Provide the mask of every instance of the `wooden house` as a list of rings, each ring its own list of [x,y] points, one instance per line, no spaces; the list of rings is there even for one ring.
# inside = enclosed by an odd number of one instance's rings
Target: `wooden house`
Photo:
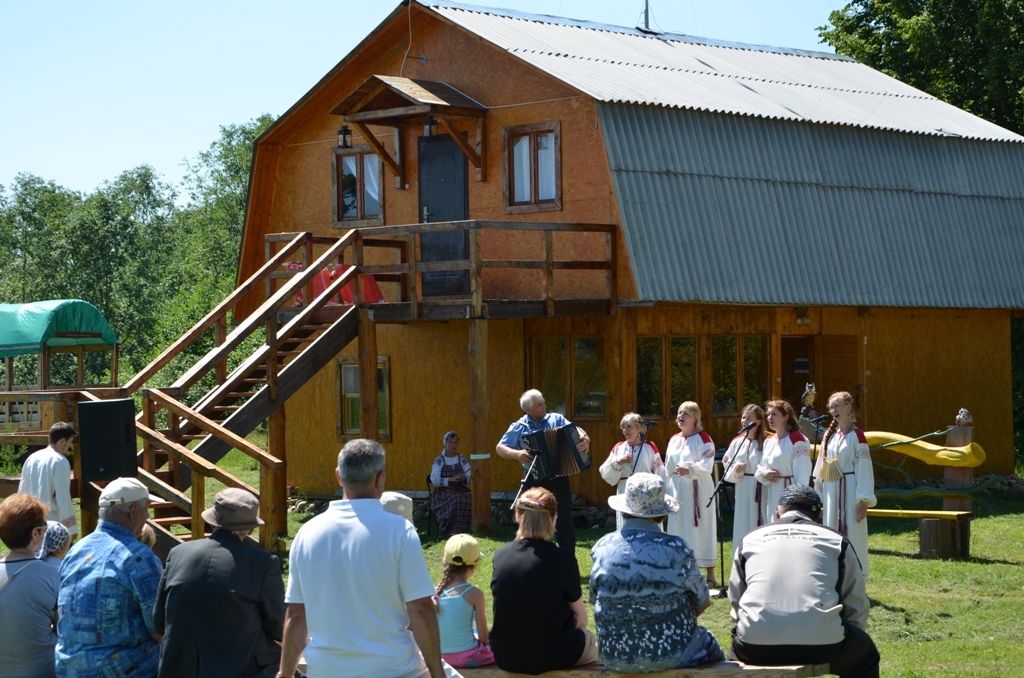
[[[308,379],[271,420],[272,453],[287,460],[288,483],[312,494],[333,493],[336,454],[343,442],[362,433],[382,439],[389,454],[387,484],[392,489],[421,489],[446,430],[457,430],[477,472],[475,524],[482,524],[490,491],[515,491],[522,473],[518,465],[492,453],[508,424],[522,415],[516,399],[528,387],[543,390],[550,410],[561,411],[589,432],[598,465],[620,436],[618,422],[628,410],[659,422],[651,436],[664,450],[679,402],[696,399],[711,437],[723,447],[737,429],[742,405],[781,396],[797,402],[806,382],[816,382],[821,399],[837,389],[854,393],[861,427],[917,435],[948,426],[960,406],[975,414],[978,441],[989,454],[981,472],[1013,471],[1010,323],[1024,303],[1024,139],[843,56],[729,43],[430,0],[403,3],[257,140],[237,280],[247,281],[293,232],[311,232],[319,252],[355,229],[346,261],[375,276],[383,298],[377,303],[365,278],[357,338]],[[612,492],[595,471],[573,477],[574,491],[596,504]],[[235,307],[236,322],[259,308],[266,291],[253,288]]]

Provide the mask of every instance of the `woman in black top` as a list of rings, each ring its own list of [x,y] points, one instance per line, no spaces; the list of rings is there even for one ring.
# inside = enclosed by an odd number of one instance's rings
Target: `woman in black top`
[[[503,670],[534,675],[594,662],[598,659],[596,636],[587,630],[587,614],[582,597],[579,570],[574,555],[556,547],[550,540],[554,537],[557,505],[554,495],[545,488],[535,487],[526,491],[516,504],[515,511],[518,528],[516,540],[499,549],[494,555],[491,587],[493,598],[493,626],[490,634],[491,646],[497,666]]]

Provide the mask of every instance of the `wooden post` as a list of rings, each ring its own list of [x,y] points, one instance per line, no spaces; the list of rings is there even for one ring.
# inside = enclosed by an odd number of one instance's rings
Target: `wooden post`
[[[401,190],[405,190],[404,175],[403,142],[403,129],[399,126],[393,127],[393,140],[394,158],[399,170],[395,175],[395,188]]]
[[[9,357],[5,359],[5,390],[9,392],[14,390],[14,357]]]
[[[284,495],[280,488],[284,488],[284,469],[276,470],[260,465],[260,481],[259,514],[265,524],[260,529],[259,542],[262,547],[269,551],[276,551],[280,542],[277,535],[287,533],[286,503],[278,498]],[[278,526],[284,522],[283,532]]]
[[[96,529],[98,522],[98,503],[101,490],[95,483],[79,481],[79,485],[81,489],[81,504],[80,502],[81,515],[80,530],[78,535],[79,539],[89,534]]]
[[[84,348],[81,344],[76,347],[76,359],[77,357],[76,365],[77,369],[76,376],[76,386],[80,387],[84,385]]]
[[[962,468],[944,467],[944,488],[949,489],[968,489],[972,486],[973,478],[973,468]],[[973,440],[974,425],[970,426],[955,426],[947,434],[946,447],[960,447],[970,444]],[[962,557],[969,558],[971,517],[967,517],[956,523],[957,539],[962,546]],[[944,497],[943,502],[943,510],[962,511],[972,511],[972,500],[968,497]]]
[[[143,388],[142,411],[142,423],[147,427],[155,430],[155,403],[147,397],[147,390]],[[143,453],[142,466],[144,470],[150,473],[155,473],[155,449],[151,442],[147,439],[143,437]]]
[[[487,354],[488,320],[480,318],[476,318],[469,321],[469,353],[472,371],[470,387],[470,404],[471,426],[470,449],[472,476],[472,530],[484,534],[491,534],[491,464],[490,459],[494,444],[489,435],[487,416],[490,409],[487,384]]]
[[[470,386],[470,414],[471,418],[470,451],[472,474],[472,506],[471,529],[482,534],[491,534],[491,465],[490,460],[492,444],[487,425],[487,415],[489,408],[487,373],[487,353],[488,323],[484,317],[482,269],[482,229],[474,228],[469,231],[469,250],[471,293],[471,318],[469,324],[468,350],[472,372]]]
[[[205,509],[205,477],[197,471],[192,473],[191,502],[191,535],[193,540],[201,539],[205,537],[205,522],[202,517],[202,513]]]
[[[542,286],[545,306],[545,315],[551,318],[554,314],[554,304],[552,295],[553,281],[553,231],[547,229],[544,233],[545,237],[545,267],[543,270]]]
[[[286,414],[285,407],[282,403],[268,418],[268,452],[273,456],[283,461],[285,465],[280,472],[280,481],[274,483],[272,501],[279,510],[273,513],[274,522],[270,523],[276,535],[287,535],[287,498],[288,470],[286,443]]]
[[[482,116],[476,119],[475,149],[480,162],[479,166],[476,171],[476,181],[481,182],[486,182],[486,141],[487,137],[486,130],[486,118]]]
[[[118,387],[118,373],[119,351],[119,343],[116,343],[112,351],[111,364],[111,387]]]
[[[354,248],[356,272],[355,279],[355,301],[359,310],[358,340],[359,344],[359,370],[361,410],[360,425],[362,437],[376,441],[379,436],[379,408],[378,395],[376,326],[370,318],[369,311],[365,305],[363,278],[361,271],[363,264],[363,243],[361,237],[357,237]]]
[[[266,363],[266,376],[269,399],[272,401],[277,401],[277,377],[279,357],[278,354],[278,340],[277,336],[278,330],[276,313],[269,315],[266,321],[266,342],[268,347]]]
[[[312,240],[308,240],[305,245],[302,251],[302,271],[307,270],[311,262],[314,261]],[[303,289],[303,301],[302,306],[306,307],[313,301],[313,280],[311,277]]]
[[[38,372],[39,376],[39,390],[47,390],[49,383],[49,356],[47,346],[43,344],[39,356]]]
[[[769,391],[772,398],[782,398],[782,327],[783,321],[779,308],[774,308],[773,313],[774,326],[770,339],[769,355],[770,357],[770,380]]]

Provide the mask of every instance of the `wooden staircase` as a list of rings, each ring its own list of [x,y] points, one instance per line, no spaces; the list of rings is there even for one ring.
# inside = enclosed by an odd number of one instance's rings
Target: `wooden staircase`
[[[162,554],[181,541],[204,536],[206,529],[201,514],[207,504],[206,477],[252,493],[260,499],[260,515],[267,525],[260,529],[260,544],[274,550],[287,530],[284,460],[272,455],[244,438],[335,357],[359,332],[358,305],[329,305],[343,287],[354,280],[357,300],[362,299],[361,281],[352,267],[313,299],[311,281],[325,266],[342,262],[345,251],[356,239],[353,231],[340,238],[316,238],[308,233],[296,234],[251,277],[137,375],[117,395],[141,394],[143,406],[136,418],[136,430],[144,445],[139,454],[138,478],[164,502],[153,505],[156,515],[149,523],[158,536],[157,552]],[[158,372],[213,327],[216,345],[169,387],[148,386]],[[260,472],[260,484],[256,488],[216,465],[232,449],[238,449],[257,462]],[[228,334],[227,313],[262,282],[266,285],[267,300]],[[93,514],[99,488],[93,484],[83,491],[83,522],[88,524],[85,513]],[[293,257],[302,257],[303,271],[280,270]],[[176,525],[189,527],[190,535],[174,535],[169,528]],[[209,382],[211,374],[213,384],[196,398],[195,386]],[[313,261],[313,245],[327,245],[326,251]],[[297,305],[293,302],[299,291],[309,303]],[[264,340],[254,348],[249,338],[254,335]],[[275,280],[288,278],[277,290]],[[229,357],[238,363],[229,371]]]

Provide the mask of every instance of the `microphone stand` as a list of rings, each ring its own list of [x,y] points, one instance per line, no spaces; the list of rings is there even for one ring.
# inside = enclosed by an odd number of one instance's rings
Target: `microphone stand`
[[[721,509],[721,502],[716,500],[736,459],[740,455],[737,453],[729,462],[729,466],[724,468],[723,472],[706,505],[706,509],[710,507],[712,501],[716,501],[716,515],[719,526],[722,522]],[[722,595],[727,589],[727,585],[724,573],[724,535],[720,534],[718,539],[720,552],[719,587],[720,591],[717,595]],[[745,436],[750,429],[742,430],[741,428],[741,433]]]
[[[538,457],[533,454],[531,463],[528,469],[522,479],[519,490],[512,504],[513,516],[515,509],[515,505],[525,488],[525,484],[527,480],[531,476]]]

